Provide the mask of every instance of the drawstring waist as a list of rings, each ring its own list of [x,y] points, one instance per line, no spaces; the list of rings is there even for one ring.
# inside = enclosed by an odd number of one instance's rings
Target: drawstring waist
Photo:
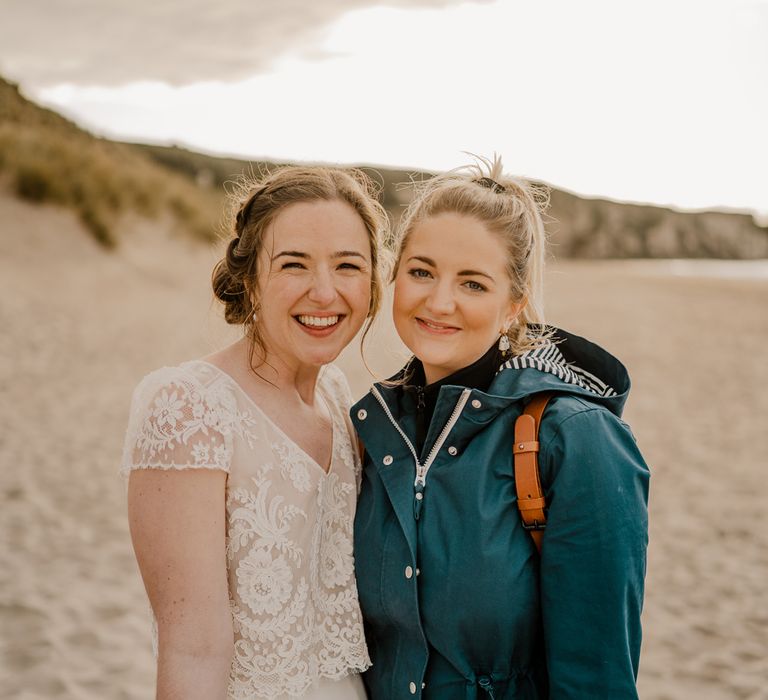
[[[480,676],[477,681],[479,686],[486,692],[490,700],[495,700],[494,688],[492,680],[489,676]]]

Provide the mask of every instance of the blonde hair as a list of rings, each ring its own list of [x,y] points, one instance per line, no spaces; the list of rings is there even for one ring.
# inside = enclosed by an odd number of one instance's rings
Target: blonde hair
[[[361,170],[311,166],[284,166],[260,178],[245,178],[239,182],[234,196],[232,236],[228,243],[225,255],[213,268],[212,285],[215,296],[224,304],[224,316],[227,323],[242,325],[251,344],[250,361],[254,369],[254,356],[257,351],[261,357],[259,365],[266,359],[266,349],[254,315],[258,313],[262,300],[258,298],[258,257],[263,248],[266,231],[279,212],[293,203],[317,201],[342,201],[352,206],[362,220],[368,234],[372,266],[371,277],[371,296],[363,338],[368,333],[371,324],[380,307],[382,295],[382,272],[381,249],[388,227],[388,217],[378,201],[375,185]]]
[[[422,183],[415,183],[416,194],[403,215],[394,238],[395,261],[392,277],[394,281],[403,251],[413,230],[420,222],[443,213],[453,213],[475,218],[500,237],[507,253],[506,267],[511,284],[511,297],[516,302],[524,302],[524,307],[507,333],[512,354],[520,354],[539,346],[549,338],[550,334],[544,323],[543,300],[543,278],[545,259],[546,237],[542,215],[548,204],[548,189],[521,178],[503,174],[501,158],[496,156],[491,160],[476,156],[476,163],[434,177]]]

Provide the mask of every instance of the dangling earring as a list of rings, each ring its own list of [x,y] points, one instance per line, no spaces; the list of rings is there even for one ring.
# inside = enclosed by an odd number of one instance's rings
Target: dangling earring
[[[506,355],[509,351],[511,346],[507,331],[503,331],[499,339],[498,348],[502,353]]]

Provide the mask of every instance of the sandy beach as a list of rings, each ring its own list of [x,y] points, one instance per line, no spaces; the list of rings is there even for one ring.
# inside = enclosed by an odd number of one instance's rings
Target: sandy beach
[[[147,371],[207,354],[237,334],[224,326],[207,284],[217,251],[165,234],[162,225],[126,220],[119,250],[105,253],[83,232],[73,214],[53,208],[37,208],[0,193],[0,699],[140,700],[153,697],[154,675],[148,608],[128,536],[124,486],[117,472],[131,390]],[[768,490],[765,473],[768,462],[768,366],[764,344],[768,341],[768,263],[556,262],[548,274],[548,321],[598,341],[624,361],[634,379],[626,416],[652,469],[651,538],[639,689],[643,700],[763,700],[768,698]],[[400,365],[399,347],[386,322],[380,323],[368,344],[369,364],[382,375]],[[340,360],[358,397],[371,383],[355,347]]]

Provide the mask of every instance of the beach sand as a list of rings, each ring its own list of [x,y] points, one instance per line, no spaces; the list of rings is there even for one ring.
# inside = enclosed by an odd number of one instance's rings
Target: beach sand
[[[208,353],[237,334],[222,323],[207,284],[217,252],[164,233],[162,225],[124,221],[124,242],[114,254],[103,251],[88,238],[70,213],[52,208],[37,208],[0,194],[0,698],[39,699],[136,700],[153,697],[154,674],[147,603],[128,537],[124,486],[117,473],[131,389],[147,371]],[[551,266],[547,281],[549,321],[601,343],[626,363],[635,383],[625,414],[652,469],[650,549],[639,689],[643,700],[768,699],[768,541],[766,467],[768,460],[768,365],[763,344],[768,340],[768,280],[759,266],[747,273],[719,274],[717,265],[640,262],[564,262]],[[383,375],[399,366],[398,345],[385,322],[371,334],[370,364]],[[341,360],[357,397],[371,382],[353,348]]]

